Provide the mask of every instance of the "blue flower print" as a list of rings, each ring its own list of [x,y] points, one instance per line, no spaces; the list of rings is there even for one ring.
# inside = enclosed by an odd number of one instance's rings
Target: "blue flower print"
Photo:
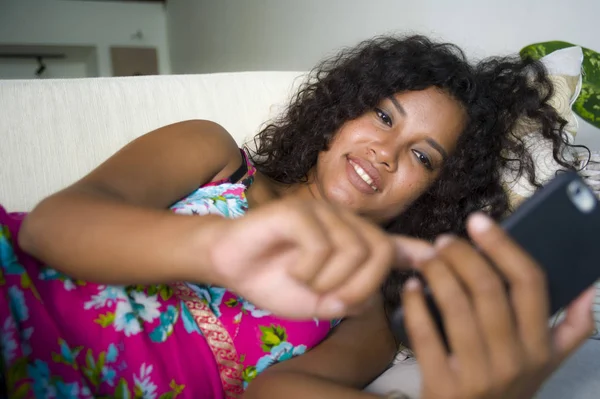
[[[91,392],[87,386],[83,386],[80,390],[80,397],[84,398],[88,398],[93,399],[92,393]]]
[[[180,302],[181,312],[181,316],[184,326],[185,330],[190,334],[195,333],[202,335],[202,333],[189,310],[183,301]]]
[[[170,336],[173,331],[173,326],[176,322],[178,318],[178,312],[176,307],[170,305],[164,313],[160,314],[160,325],[158,326],[149,334],[151,341],[156,342],[165,342],[168,337]]]
[[[112,368],[105,366],[104,366],[102,370],[102,381],[106,383],[110,386],[113,387],[115,382],[116,375],[116,371]]]
[[[19,288],[15,286],[11,286],[8,290],[10,301],[10,307],[13,314],[18,324],[29,319],[29,315],[28,308],[25,302],[24,294]]]
[[[148,367],[145,363],[141,365],[139,375],[134,375],[134,381],[136,396],[145,399],[155,399],[157,395],[156,391],[157,387],[152,381],[150,375],[153,370],[153,366],[148,364]]]
[[[113,367],[110,367],[110,365],[115,363],[119,356],[119,351],[115,345],[116,344],[110,344],[107,349],[105,358],[106,362],[102,370],[102,381],[105,382],[112,387],[115,385],[115,378],[117,377],[117,373]]]
[[[41,270],[39,274],[39,278],[42,280],[56,280],[60,278],[61,274],[56,270],[48,267]]]
[[[213,206],[217,209],[218,213],[228,218],[235,218],[241,216],[245,213],[246,207],[245,203],[241,201],[239,197],[229,195],[225,195],[225,196],[217,198],[213,201]]]
[[[1,345],[4,364],[10,364],[14,359],[16,355],[15,351],[16,351],[18,347],[16,337],[17,330],[15,321],[13,317],[8,317],[4,323],[2,327],[2,332],[0,335],[0,341]]]
[[[138,317],[146,322],[151,323],[155,319],[161,315],[160,311],[159,309],[161,305],[157,298],[157,295],[147,295],[142,292],[132,292],[131,295],[131,304],[133,311]]]
[[[84,303],[84,310],[95,309],[100,309],[106,307],[111,307],[115,304],[120,300],[128,300],[124,287],[120,286],[100,286],[98,294],[92,296],[91,300]]]
[[[116,373],[115,369],[109,365],[114,365],[118,359],[119,351],[115,344],[111,343],[108,347],[105,357],[105,364],[102,369],[102,381],[107,383],[109,386],[113,387],[115,383]]]
[[[80,351],[80,350],[73,353],[70,349],[66,342],[67,341],[61,341],[60,344],[61,351],[61,355],[66,361],[70,363],[74,363],[76,358]]]
[[[49,267],[46,267],[40,271],[39,275],[39,279],[47,281],[55,280],[62,281],[66,291],[73,291],[76,287],[76,282],[72,279],[56,270]]]
[[[341,323],[343,319],[334,319],[330,321],[330,328],[332,329],[336,327]]]
[[[122,360],[117,366],[117,371],[122,372],[128,369],[129,366],[125,360]]]
[[[111,343],[108,348],[106,354],[106,362],[109,363],[113,363],[117,360],[119,352],[116,346],[112,343]]]
[[[12,244],[9,240],[9,236],[8,229],[4,225],[0,225],[0,265],[4,270],[6,274],[13,275],[22,275],[25,271],[24,267],[19,263],[14,252]]]
[[[59,338],[58,342],[60,349],[60,353],[52,352],[52,358],[54,362],[64,364],[72,367],[75,369],[78,369],[77,358],[83,349],[83,347],[79,346],[72,349],[71,348],[64,339]]]
[[[21,349],[24,356],[28,356],[32,353],[32,349],[30,344],[30,340],[32,335],[34,331],[34,327],[29,327],[25,329],[24,329],[21,334]]]
[[[78,382],[68,383],[64,382],[60,380],[55,381],[56,389],[56,399],[61,399],[84,398],[91,398],[92,396],[90,390],[85,386],[80,387]]]
[[[306,349],[306,345],[301,345],[294,347],[291,343],[287,342],[281,342],[279,345],[275,346],[271,349],[270,353],[260,358],[256,364],[256,368],[257,374],[259,374],[272,365],[276,363],[290,359],[295,356],[305,353]]]
[[[220,307],[226,290],[223,288],[207,285],[203,285],[187,284],[189,288],[191,288],[201,300],[205,301],[209,306],[210,310],[214,313],[216,317],[221,317]]]
[[[129,302],[118,302],[115,312],[115,316],[114,318],[113,325],[116,331],[123,331],[127,337],[131,336],[136,335],[142,331],[142,326],[136,315],[133,310],[132,304]]]
[[[171,209],[180,214],[192,214],[197,215],[218,214],[228,218],[233,218],[241,216],[245,213],[248,207],[247,201],[243,194],[246,188],[243,184],[236,184],[227,183],[214,186],[202,187],[172,206]]]
[[[271,315],[271,312],[264,310],[258,308],[247,300],[241,297],[237,297],[238,301],[242,304],[242,309],[248,312],[255,318],[260,318],[266,316]]]
[[[240,312],[234,316],[233,322],[237,324],[241,322],[244,315],[249,314],[254,318],[261,318],[266,316],[271,315],[271,312],[258,308],[247,300],[240,296],[236,298],[232,298],[227,301],[226,304],[229,307],[240,307]]]
[[[38,359],[36,359],[33,363],[27,366],[27,370],[30,377],[33,381],[33,389],[35,397],[40,398],[48,398],[55,397],[56,393],[55,388],[50,385],[50,371],[46,363]]]
[[[76,382],[68,384],[63,382],[59,380],[60,381],[56,381],[56,399],[68,399],[75,398],[79,397],[79,387]]]

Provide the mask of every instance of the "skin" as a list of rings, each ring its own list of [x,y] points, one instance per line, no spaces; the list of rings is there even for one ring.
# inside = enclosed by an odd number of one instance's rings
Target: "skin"
[[[465,113],[460,104],[438,89],[431,88],[421,91],[400,93],[382,102],[375,110],[344,124],[334,138],[329,150],[321,154],[309,184],[298,187],[298,192],[342,206],[377,223],[383,223],[397,216],[422,194],[437,178],[447,156],[453,152],[459,136],[465,125]],[[347,157],[364,160],[372,164],[380,176],[379,188],[370,195],[359,193],[348,180],[346,169]]]
[[[236,144],[222,127],[208,121],[188,121],[164,127],[135,140],[77,183],[42,201],[26,219],[18,237],[22,249],[73,277],[96,282],[120,284],[149,284],[173,281],[199,281],[226,286],[258,305],[292,318],[347,316],[326,340],[306,354],[271,367],[251,383],[244,397],[250,398],[361,398],[376,397],[360,390],[384,370],[394,356],[395,346],[377,289],[391,267],[422,267],[436,294],[445,301],[444,314],[456,330],[453,341],[456,361],[439,351],[440,342],[425,311],[419,286],[412,284],[403,294],[408,314],[409,332],[422,368],[424,398],[527,397],[554,366],[583,340],[591,325],[589,296],[579,301],[560,337],[552,340],[546,326],[547,313],[543,277],[536,266],[493,225],[473,231],[472,238],[491,252],[485,254],[503,264],[511,283],[521,288],[521,296],[514,300],[492,289],[481,292],[476,282],[483,276],[489,287],[500,279],[481,255],[457,239],[433,249],[428,244],[386,234],[377,226],[398,214],[430,186],[442,169],[444,158],[451,155],[466,121],[459,103],[433,87],[424,91],[400,93],[382,102],[375,110],[344,124],[310,173],[308,184],[282,187],[259,173],[247,194],[251,208],[246,217],[231,221],[215,216],[181,217],[165,209],[204,183],[230,176],[242,161]],[[377,189],[370,193],[349,171],[349,157],[377,175]],[[500,315],[501,324],[494,326],[472,299],[488,298],[487,312]],[[463,342],[467,336],[481,348],[490,348],[489,355],[477,357]],[[479,386],[468,374],[478,369],[485,370]],[[469,276],[465,263],[481,274]],[[503,346],[512,349],[502,360]],[[541,338],[537,347],[531,343]]]

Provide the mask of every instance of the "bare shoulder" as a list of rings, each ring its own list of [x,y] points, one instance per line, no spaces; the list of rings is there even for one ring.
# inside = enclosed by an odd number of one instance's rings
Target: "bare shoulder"
[[[164,208],[192,191],[203,184],[227,176],[235,171],[241,164],[242,158],[235,140],[223,127],[216,123],[205,120],[189,120],[168,125],[143,135],[128,144],[73,186],[75,189],[84,187],[106,192],[135,204]]]
[[[182,146],[181,150],[183,151],[183,146],[189,147],[195,154],[203,164],[209,163],[214,174],[211,180],[217,180],[227,177],[237,170],[242,161],[238,145],[232,135],[222,126],[215,122],[207,120],[188,120],[170,125],[149,134],[154,134],[163,136],[170,141],[174,139],[173,135],[177,136],[181,136]]]
[[[358,316],[348,318],[340,323],[326,340],[305,354],[273,366],[264,373],[276,373],[280,371],[293,372],[312,375],[346,386],[362,389],[384,371],[391,362],[396,352],[396,346],[385,315],[382,298],[377,298],[370,308]]]
[[[237,144],[231,134],[222,126],[215,122],[207,120],[188,120],[168,125],[148,133],[133,141],[152,141],[154,145],[162,144],[168,148],[175,147],[179,156],[185,155],[187,149],[197,157],[203,160],[212,159],[213,168],[218,169],[226,167],[229,163],[235,163],[240,157],[239,149]]]

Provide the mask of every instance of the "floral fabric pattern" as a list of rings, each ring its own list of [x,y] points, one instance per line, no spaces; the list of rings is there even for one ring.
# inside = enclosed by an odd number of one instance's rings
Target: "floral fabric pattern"
[[[182,398],[212,399],[240,397],[249,382],[271,365],[303,353],[323,340],[336,323],[315,321],[303,322],[282,320],[255,306],[240,296],[221,287],[183,283],[190,293],[183,299],[175,285],[133,286],[100,285],[73,279],[22,252],[15,241],[25,213],[8,213],[0,206],[0,368],[9,398],[138,398],[159,399]],[[226,182],[202,187],[170,207],[176,213],[192,215],[218,214],[230,218],[242,217],[248,209],[245,184]],[[231,349],[223,351],[224,345],[215,345],[214,330],[219,330],[218,338],[232,344]],[[250,166],[245,183],[250,184],[255,170]],[[204,318],[200,317],[198,309],[205,309]]]
[[[140,398],[157,399],[194,397],[207,398],[223,397],[222,389],[209,348],[189,314],[188,310],[167,285],[145,287],[139,286],[105,286],[74,280],[38,262],[20,251],[14,242],[22,218],[9,215],[0,207],[0,330],[1,364],[8,396],[12,398]],[[179,352],[194,355],[194,360],[176,359],[167,355]],[[207,376],[198,379],[198,374]]]

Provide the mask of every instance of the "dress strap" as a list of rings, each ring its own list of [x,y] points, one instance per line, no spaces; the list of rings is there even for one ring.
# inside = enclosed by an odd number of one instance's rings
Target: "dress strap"
[[[240,152],[242,156],[242,163],[238,169],[230,176],[227,178],[205,184],[203,187],[213,186],[220,185],[225,183],[229,183],[234,184],[239,182],[243,184],[248,188],[251,186],[254,180],[254,176],[256,172],[256,168],[252,164],[249,159],[244,149],[239,148]]]
[[[254,175],[256,171],[255,167],[251,164],[245,150],[240,149],[241,154],[243,159],[242,158],[242,163],[238,169],[229,177],[229,183],[235,183],[241,180],[247,175],[250,177]]]
[[[171,284],[175,294],[180,299],[190,312],[195,322],[201,331],[213,354],[218,368],[221,381],[225,395],[225,399],[241,399],[243,395],[243,367],[240,361],[235,345],[231,336],[226,328],[205,300],[200,299],[196,293],[190,288],[188,284],[181,282]]]

